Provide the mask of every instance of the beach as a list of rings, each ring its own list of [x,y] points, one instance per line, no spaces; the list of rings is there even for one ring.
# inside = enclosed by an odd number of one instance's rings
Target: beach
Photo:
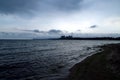
[[[70,73],[67,80],[120,80],[120,44],[107,44],[109,45],[100,46],[101,50],[102,48],[101,52],[94,54],[93,55],[88,57],[84,60],[82,62],[78,63],[75,65],[70,69]]]

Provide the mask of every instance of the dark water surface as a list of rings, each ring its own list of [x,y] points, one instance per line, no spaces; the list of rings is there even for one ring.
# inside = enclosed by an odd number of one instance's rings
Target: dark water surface
[[[96,46],[105,44],[116,43],[120,43],[120,41],[93,41],[71,40],[0,40],[0,80],[63,80],[63,79],[68,73],[70,68],[75,64],[79,62],[86,57],[94,53],[99,50],[98,49],[94,47]]]

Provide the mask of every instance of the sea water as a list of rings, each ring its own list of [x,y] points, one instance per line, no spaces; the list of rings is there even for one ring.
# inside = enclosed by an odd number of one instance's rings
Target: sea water
[[[69,73],[69,69],[74,65],[82,60],[88,56],[98,52],[99,50],[98,46],[106,44],[116,43],[120,43],[120,41],[102,41],[96,40],[92,41],[88,40],[0,40],[0,80],[63,80]]]

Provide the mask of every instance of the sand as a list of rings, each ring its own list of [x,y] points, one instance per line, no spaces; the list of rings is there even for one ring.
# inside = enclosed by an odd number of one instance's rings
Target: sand
[[[120,44],[108,44],[110,45],[105,45],[100,47],[104,50],[103,51],[95,54],[86,58],[86,59],[79,63],[75,65],[70,69],[70,73],[68,77],[67,76],[67,80],[120,80]]]

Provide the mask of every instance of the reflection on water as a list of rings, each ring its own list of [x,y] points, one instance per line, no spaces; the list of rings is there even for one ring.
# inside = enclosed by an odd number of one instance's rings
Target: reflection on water
[[[0,43],[0,80],[24,80],[28,79],[35,80],[63,80],[63,79],[68,73],[69,68],[70,68],[75,64],[78,62],[79,62],[87,56],[90,55],[98,50],[95,46],[112,43],[119,43],[119,41],[91,41],[69,40],[30,40],[1,40]]]

